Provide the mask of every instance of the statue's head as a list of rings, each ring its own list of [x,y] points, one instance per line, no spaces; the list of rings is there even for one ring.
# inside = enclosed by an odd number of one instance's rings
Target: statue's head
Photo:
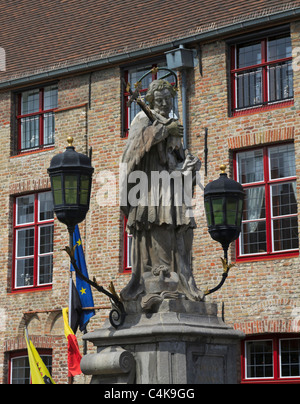
[[[164,80],[154,80],[150,85],[146,97],[146,101],[148,102],[151,109],[154,109],[154,111],[167,118],[168,118],[173,106],[173,99],[176,95],[176,91],[173,87],[168,81]]]

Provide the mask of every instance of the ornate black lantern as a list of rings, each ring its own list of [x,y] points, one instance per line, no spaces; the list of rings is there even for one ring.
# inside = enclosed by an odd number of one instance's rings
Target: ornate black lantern
[[[70,237],[70,243],[65,249],[69,256],[74,269],[78,276],[93,287],[110,298],[112,303],[113,308],[109,317],[111,324],[116,328],[123,324],[126,315],[123,304],[116,293],[112,281],[110,287],[110,293],[106,290],[95,281],[92,281],[87,277],[83,275],[78,267],[74,254],[73,237],[75,226],[84,220],[89,209],[92,180],[94,169],[91,165],[91,158],[85,155],[77,152],[73,146],[73,137],[68,137],[68,141],[69,145],[64,152],[53,157],[50,164],[48,171],[51,181],[52,192],[53,196],[54,210],[59,221],[67,225]]]
[[[91,189],[92,177],[94,169],[91,165],[91,159],[86,155],[76,152],[73,146],[73,138],[69,136],[68,141],[69,145],[64,152],[54,156],[48,169],[49,177],[50,175],[53,196],[54,210],[59,221],[67,225],[70,235],[72,235],[76,225],[84,220],[89,209]]]
[[[228,259],[227,254],[230,243],[237,239],[240,236],[244,197],[245,193],[241,184],[227,177],[225,170],[227,166],[223,165],[220,167],[221,171],[220,178],[206,185],[204,192],[204,200],[208,226],[208,230],[212,238],[222,244],[226,261],[228,264]]]

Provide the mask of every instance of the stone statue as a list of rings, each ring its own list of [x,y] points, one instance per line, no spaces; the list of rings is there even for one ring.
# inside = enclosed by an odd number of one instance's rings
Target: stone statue
[[[151,83],[146,96],[151,112],[152,120],[142,111],[138,113],[132,123],[126,147],[121,161],[126,168],[126,180],[121,185],[121,192],[126,192],[126,201],[121,208],[127,219],[127,231],[133,236],[132,247],[132,277],[129,283],[121,292],[121,297],[124,302],[140,299],[141,306],[145,311],[149,310],[155,311],[155,307],[164,299],[175,299],[180,297],[195,301],[203,300],[203,293],[197,289],[192,270],[191,257],[193,238],[193,230],[196,226],[192,211],[190,200],[186,197],[193,188],[196,173],[200,168],[200,161],[182,148],[183,126],[175,119],[169,117],[172,109],[173,99],[176,93],[171,84],[164,80],[156,80]]]

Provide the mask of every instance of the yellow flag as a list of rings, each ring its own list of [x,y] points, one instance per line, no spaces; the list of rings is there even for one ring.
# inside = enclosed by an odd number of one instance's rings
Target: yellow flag
[[[29,360],[32,384],[55,384],[47,368],[33,344],[29,339],[28,334],[25,328],[25,338],[27,346]]]

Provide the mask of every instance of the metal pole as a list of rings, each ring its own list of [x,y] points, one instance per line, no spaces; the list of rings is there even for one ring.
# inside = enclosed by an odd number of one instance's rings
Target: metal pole
[[[71,326],[71,309],[72,291],[72,280],[73,282],[72,275],[72,271],[70,270],[69,288],[69,312],[68,310],[69,318],[69,323]],[[69,247],[72,252],[73,244],[73,233],[72,233],[69,228]]]
[[[182,118],[184,130],[183,144],[184,150],[186,150],[188,146],[187,133],[187,87],[186,70],[184,68],[181,73],[182,79]]]
[[[69,324],[71,327],[71,309],[72,291],[72,281],[73,283],[72,277],[72,273],[70,270],[69,288],[69,312],[68,310],[69,318]],[[68,226],[69,236],[69,247],[72,252],[73,246],[73,235],[74,229],[72,232],[72,228],[69,228]],[[74,377],[72,376],[71,375],[68,379],[68,384],[73,385],[74,381]]]

